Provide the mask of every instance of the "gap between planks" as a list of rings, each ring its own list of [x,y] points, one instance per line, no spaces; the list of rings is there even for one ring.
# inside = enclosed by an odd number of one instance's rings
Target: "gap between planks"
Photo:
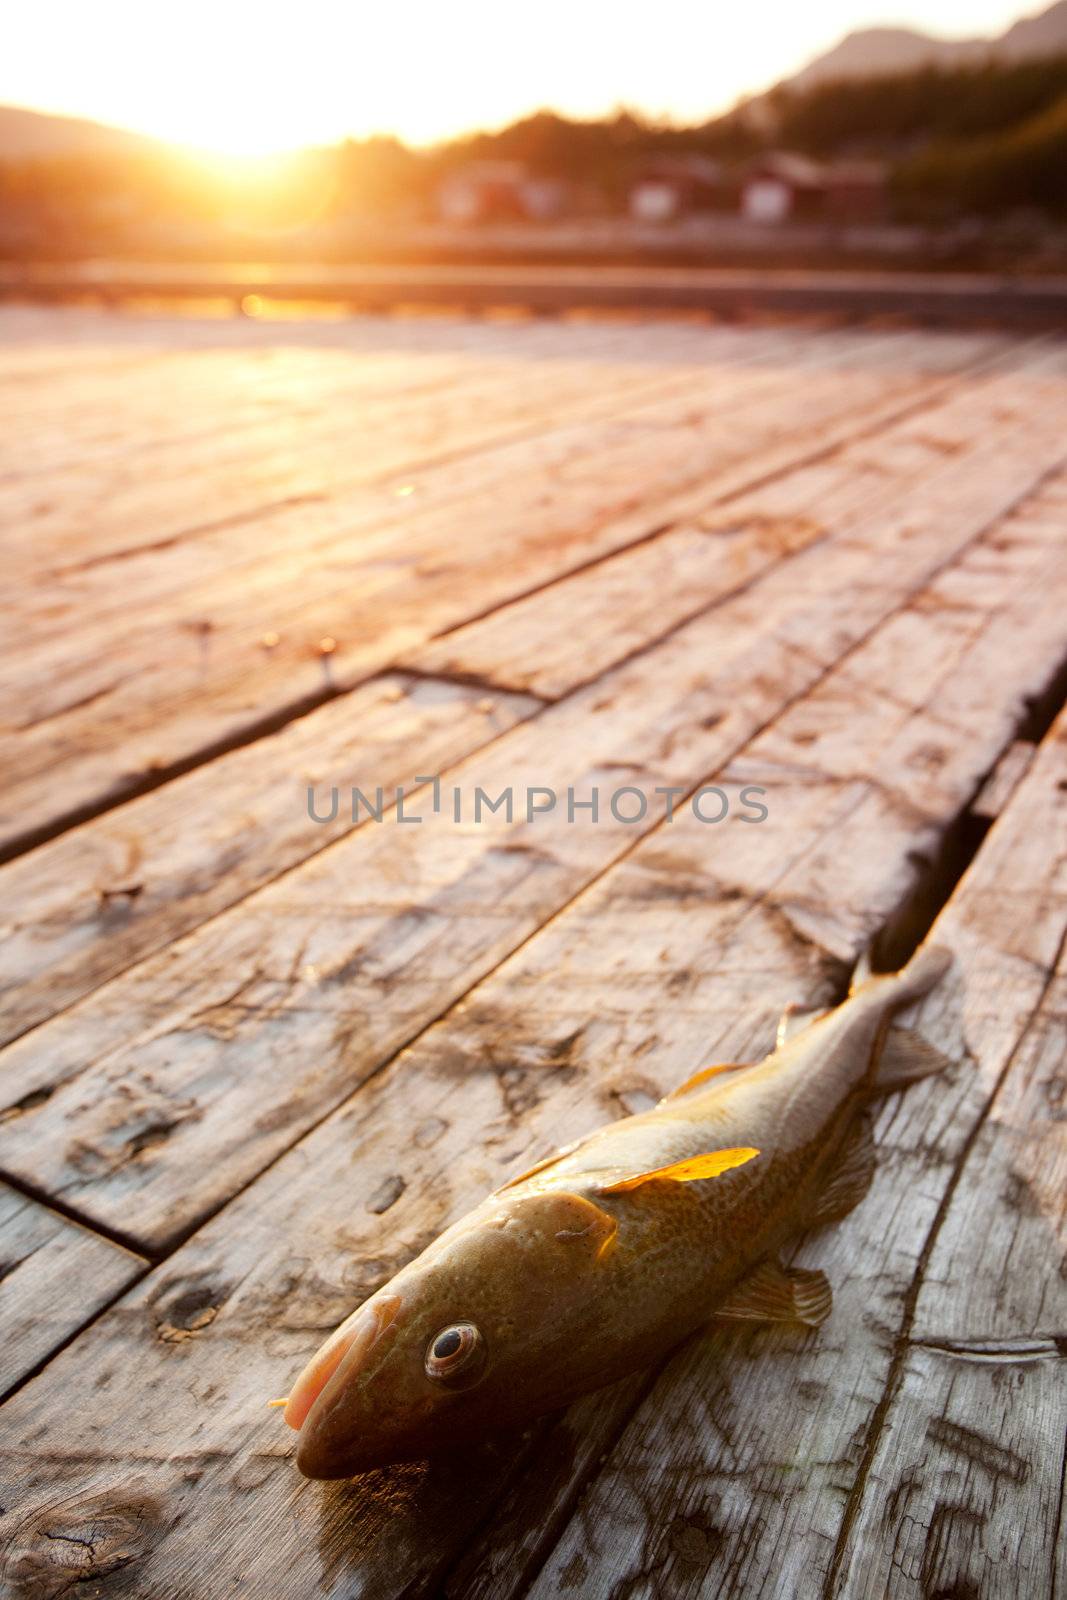
[[[31,1379],[94,1318],[104,1312],[148,1270],[150,1263],[96,1229],[88,1229],[78,1219],[67,1216],[61,1206],[40,1201],[17,1186],[0,1181],[0,1278],[4,1282],[0,1300],[0,1398]]]

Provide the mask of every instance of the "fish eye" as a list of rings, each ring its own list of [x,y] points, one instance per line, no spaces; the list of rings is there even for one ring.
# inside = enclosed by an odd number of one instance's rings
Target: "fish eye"
[[[451,1383],[458,1379],[465,1383],[473,1381],[480,1373],[484,1360],[485,1349],[482,1337],[477,1327],[471,1323],[458,1323],[447,1326],[436,1334],[428,1346],[424,1364],[427,1376],[440,1382]]]

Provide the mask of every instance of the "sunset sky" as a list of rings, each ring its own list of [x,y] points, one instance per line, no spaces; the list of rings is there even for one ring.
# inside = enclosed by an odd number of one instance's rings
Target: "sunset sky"
[[[239,153],[265,152],[385,130],[418,144],[479,126],[495,127],[544,105],[577,115],[598,115],[621,103],[681,120],[704,117],[788,74],[856,27],[894,22],[950,36],[993,33],[1042,4],[1016,0],[808,0],[659,0],[654,6],[616,0],[538,0],[537,5],[485,0],[417,0],[387,5],[381,0],[304,0],[296,6],[238,0],[36,0],[9,15],[0,62],[0,102],[86,116],[183,142]]]

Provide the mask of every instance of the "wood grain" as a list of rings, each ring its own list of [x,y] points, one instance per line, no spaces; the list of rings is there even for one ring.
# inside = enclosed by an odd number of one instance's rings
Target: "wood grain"
[[[62,565],[62,552],[74,545],[82,562],[128,552],[143,541],[180,536],[210,520],[236,520],[276,501],[343,487],[523,433],[552,407],[603,414],[603,398],[595,382],[596,359],[606,361],[619,384],[619,400],[682,384],[692,367],[611,359],[619,343],[608,335],[569,337],[561,330],[540,325],[493,335],[474,348],[467,329],[459,329],[452,351],[369,353],[369,360],[337,353],[308,374],[305,363],[290,358],[272,382],[264,382],[262,355],[256,365],[227,351],[188,357],[185,374],[169,363],[163,392],[148,404],[144,436],[133,433],[134,460],[107,454],[56,467],[44,503],[38,485],[4,484],[0,501],[7,516],[18,517],[12,555],[39,572],[44,559]],[[111,424],[121,430],[138,397],[117,397]],[[158,422],[171,417],[187,418],[186,430],[169,439]],[[521,354],[530,366],[526,384],[515,385],[513,361]],[[737,367],[759,356],[761,346],[752,342]],[[188,431],[188,420],[199,415],[199,431]]]
[[[91,525],[83,530],[73,513],[77,474],[58,473],[57,493],[43,505],[34,502],[37,539],[25,540],[20,569],[29,578],[59,575],[71,593],[105,600],[107,572],[118,564],[137,575],[148,599],[176,576],[187,581],[256,554],[255,529],[246,525],[272,509],[284,514],[273,534],[284,548],[287,532],[300,537],[302,522],[283,512],[309,492],[317,502],[343,504],[350,521],[361,509],[359,486],[443,467],[454,459],[487,453],[559,427],[610,418],[612,394],[597,377],[607,372],[617,384],[614,412],[711,390],[728,378],[759,393],[779,382],[798,337],[764,334],[749,339],[722,329],[705,333],[704,366],[676,338],[656,341],[601,329],[550,338],[546,330],[496,330],[492,343],[472,346],[469,327],[459,327],[451,339],[396,334],[393,349],[372,328],[358,345],[325,351],[309,374],[298,352],[261,351],[241,357],[226,349],[192,355],[185,394],[156,396],[147,406],[157,452],[175,435],[163,481],[140,480],[125,463],[124,498],[152,496],[169,525],[107,496],[117,484],[89,477],[83,489],[93,497]],[[274,498],[246,494],[247,515],[212,496],[215,479],[242,462],[252,478],[285,464],[305,477]],[[221,428],[240,395],[250,415],[267,414],[253,430]],[[19,610],[31,627],[48,598],[47,588],[18,593]],[[340,459],[308,476],[317,449],[332,438],[334,449],[348,442]],[[990,347],[975,341],[946,350],[947,371],[957,361]],[[116,391],[107,409],[120,433],[128,421],[127,404]],[[529,364],[530,383],[515,384],[515,363]],[[267,356],[282,369],[275,381],[262,370]],[[99,471],[121,473],[122,463],[105,459]],[[294,462],[294,450],[307,439],[310,455]],[[379,493],[361,507],[387,510]],[[189,433],[191,409],[202,419],[199,432]],[[158,555],[160,546],[175,553],[164,562],[143,559]],[[807,340],[808,360],[818,360],[816,343]],[[397,459],[382,459],[383,441]],[[15,481],[11,495],[27,493]]]
[[[867,1442],[862,1492],[854,1494],[838,1569],[838,1592],[874,1597],[893,1579],[902,1597],[938,1592],[1055,1594],[1058,1531],[1061,1527],[1067,1409],[1063,1362],[1067,1349],[1067,1141],[1063,1125],[1067,961],[1064,950],[1065,907],[1059,871],[1067,851],[1062,802],[1065,727],[1058,746],[1039,752],[1037,781],[1024,787],[982,852],[987,881],[968,885],[986,922],[999,921],[1013,964],[1025,954],[1011,936],[1024,917],[1059,918],[1061,945],[1026,1030],[997,1075],[992,1092],[974,1115],[923,1248],[908,1307],[907,1340],[892,1371],[878,1427]]]

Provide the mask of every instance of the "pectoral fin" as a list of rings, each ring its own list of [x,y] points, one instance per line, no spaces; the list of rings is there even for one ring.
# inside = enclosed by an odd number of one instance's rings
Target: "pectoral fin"
[[[743,1069],[743,1064],[733,1063],[717,1063],[699,1070],[670,1092],[658,1103],[662,1105],[682,1097],[711,1079],[719,1075]]]
[[[629,1191],[650,1182],[661,1181],[684,1183],[715,1177],[732,1168],[741,1166],[760,1154],[759,1150],[751,1147],[738,1147],[706,1153],[655,1169],[623,1175],[599,1186],[599,1192],[606,1194]]]
[[[613,1250],[618,1229],[618,1221],[614,1216],[583,1196],[564,1192],[537,1197],[533,1203],[549,1220],[555,1239],[561,1243],[574,1248],[581,1247],[589,1251],[598,1262],[603,1259]]]
[[[829,1316],[832,1305],[832,1294],[828,1280],[822,1272],[796,1268],[787,1269],[775,1260],[766,1260],[735,1288],[729,1297],[717,1308],[716,1317],[731,1320],[775,1323],[792,1322],[816,1328]]]
[[[843,1151],[840,1163],[831,1175],[817,1198],[807,1221],[808,1227],[820,1227],[839,1220],[848,1215],[866,1195],[872,1181],[875,1168],[875,1148],[869,1123],[864,1121],[856,1130]]]
[[[888,1031],[871,1082],[872,1093],[879,1095],[887,1094],[942,1071],[952,1064],[946,1056],[917,1032],[901,1027],[891,1026]]]

